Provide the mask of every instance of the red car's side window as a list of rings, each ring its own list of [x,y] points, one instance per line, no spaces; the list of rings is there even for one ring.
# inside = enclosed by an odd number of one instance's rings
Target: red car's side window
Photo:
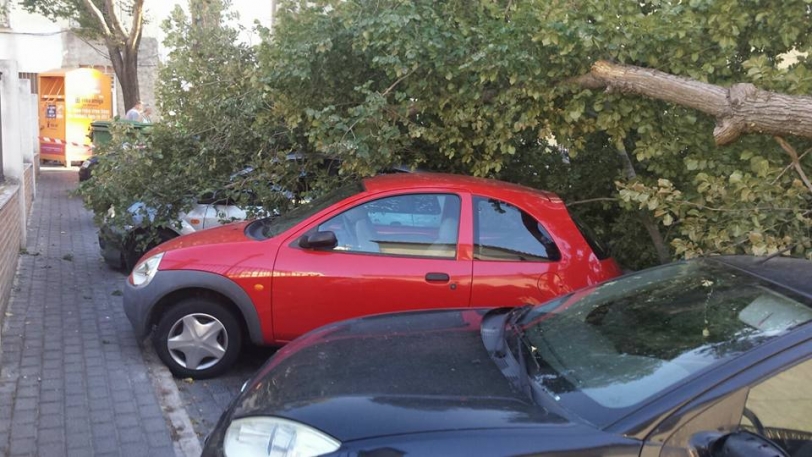
[[[382,198],[361,204],[338,215],[319,225],[318,231],[333,231],[338,241],[335,251],[343,251],[392,255],[450,258],[456,257],[460,217],[460,197],[453,194],[407,194]]]
[[[561,257],[560,251],[550,235],[538,221],[526,212],[506,202],[491,198],[479,197],[473,197],[474,211],[474,260],[504,261],[558,261]]]

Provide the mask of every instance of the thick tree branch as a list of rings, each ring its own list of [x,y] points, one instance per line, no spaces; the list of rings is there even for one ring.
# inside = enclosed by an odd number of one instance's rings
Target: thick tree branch
[[[599,198],[594,198],[582,200],[571,202],[566,203],[566,206],[570,207],[572,206],[590,203],[597,202],[617,202],[618,200],[617,198],[607,197],[597,197]]]
[[[638,215],[643,226],[648,233],[651,239],[658,257],[660,264],[664,264],[670,261],[670,253],[662,235],[659,231],[657,224],[650,212],[639,210]],[[625,180],[630,182],[637,177],[633,164],[625,146],[621,142],[618,146],[618,153],[623,166]]]
[[[794,148],[781,137],[775,136],[774,138],[778,143],[788,154],[791,160],[791,164],[799,175],[804,184],[806,185],[810,192],[812,192],[812,184],[801,166],[799,157],[797,153]]]
[[[126,34],[115,12],[113,0],[105,0],[104,4],[107,15],[106,17],[111,25],[113,30],[117,37],[120,37],[121,41],[123,42],[126,36]]]
[[[135,0],[133,7],[133,21],[127,41],[128,47],[131,51],[137,51],[141,41],[143,26],[143,8],[144,0]]]
[[[791,135],[812,139],[812,96],[793,96],[762,90],[749,83],[735,84],[729,88],[722,87],[692,79],[673,75],[656,70],[627,65],[621,65],[599,60],[592,67],[590,73],[572,79],[569,81],[587,89],[604,89],[608,92],[635,94],[695,109],[716,118],[717,125],[713,132],[716,145],[727,145],[734,141],[742,134],[759,133],[784,136]]]
[[[95,18],[98,23],[101,30],[103,36],[106,41],[114,37],[114,34],[109,27],[105,19],[104,15],[96,6],[91,0],[82,0],[82,4],[84,5],[87,12]]]

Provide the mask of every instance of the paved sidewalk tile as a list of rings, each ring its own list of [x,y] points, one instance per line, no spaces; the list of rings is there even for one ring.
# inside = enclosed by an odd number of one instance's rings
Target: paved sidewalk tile
[[[0,456],[67,455],[175,456],[175,448],[150,379],[147,365],[123,311],[120,294],[125,276],[108,268],[101,260],[91,213],[83,208],[80,198],[68,194],[77,185],[76,169],[44,169],[39,178],[38,193],[29,222],[27,253],[21,256],[17,278],[2,329],[2,346],[0,350]]]

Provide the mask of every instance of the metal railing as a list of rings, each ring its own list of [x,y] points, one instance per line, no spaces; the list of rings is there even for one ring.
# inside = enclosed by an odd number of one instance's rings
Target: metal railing
[[[30,89],[32,94],[38,94],[38,73],[28,72],[21,72],[17,74],[20,80],[29,80]]]

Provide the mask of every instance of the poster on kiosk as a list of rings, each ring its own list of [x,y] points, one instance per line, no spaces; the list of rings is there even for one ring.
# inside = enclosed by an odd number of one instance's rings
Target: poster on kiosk
[[[55,161],[67,166],[84,161],[92,154],[91,142],[88,136],[91,122],[99,120],[108,120],[112,118],[112,84],[111,77],[97,70],[89,68],[63,69],[40,73],[38,80],[39,84],[39,136],[41,159]]]

